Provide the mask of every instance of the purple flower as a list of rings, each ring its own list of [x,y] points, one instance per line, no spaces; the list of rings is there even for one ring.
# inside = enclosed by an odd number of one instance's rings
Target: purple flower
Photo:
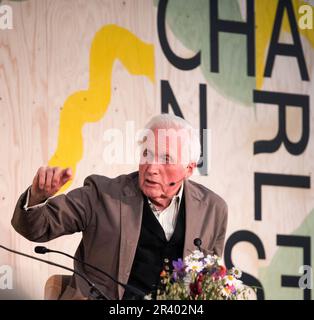
[[[178,261],[172,261],[172,264],[175,272],[179,272],[184,270],[184,263],[182,259],[180,258],[179,257]]]
[[[185,275],[185,266],[183,261],[180,257],[177,261],[172,261],[173,269],[174,267],[173,274],[173,278],[175,282],[176,280],[177,282],[178,278],[183,278]]]

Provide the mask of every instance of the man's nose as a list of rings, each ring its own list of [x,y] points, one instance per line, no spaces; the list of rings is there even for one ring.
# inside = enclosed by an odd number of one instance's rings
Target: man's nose
[[[148,164],[147,167],[147,172],[151,174],[158,174],[159,172],[159,165],[155,162]]]

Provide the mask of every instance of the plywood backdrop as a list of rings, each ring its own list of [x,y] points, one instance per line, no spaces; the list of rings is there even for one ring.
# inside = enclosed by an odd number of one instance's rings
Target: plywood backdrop
[[[162,81],[167,81],[185,118],[199,129],[205,108],[209,140],[208,175],[197,174],[191,178],[222,195],[229,205],[228,247],[233,263],[262,284],[265,299],[300,299],[311,297],[311,290],[305,294],[301,289],[282,286],[282,275],[299,275],[299,268],[303,263],[303,248],[280,246],[277,240],[278,235],[302,236],[313,244],[306,254],[313,262],[314,196],[311,178],[314,167],[313,99],[314,95],[314,31],[298,29],[309,79],[303,81],[296,57],[276,56],[271,77],[265,77],[264,73],[275,17],[279,16],[277,3],[284,4],[285,16],[280,28],[280,43],[295,43],[287,16],[289,4],[293,6],[294,19],[298,24],[298,8],[305,3],[298,1],[255,0],[255,75],[247,76],[246,36],[227,33],[219,34],[220,65],[218,73],[210,70],[210,32],[209,1],[169,1],[166,12],[166,34],[171,50],[180,57],[188,58],[201,51],[200,65],[191,70],[181,70],[170,62],[162,49],[157,27],[158,1],[138,0],[26,0],[21,2],[1,1],[13,9],[13,29],[0,31],[0,244],[31,254],[35,244],[28,241],[14,231],[10,222],[18,196],[31,184],[34,174],[41,165],[70,165],[75,171],[74,181],[65,191],[81,186],[85,177],[91,173],[103,174],[111,177],[136,170],[137,163],[107,164],[103,154],[107,143],[104,139],[105,130],[116,128],[125,132],[128,121],[133,121],[136,130],[142,127],[153,115],[162,113]],[[309,99],[309,116],[302,121],[301,108],[289,107],[286,114],[286,130],[291,141],[297,143],[309,123],[309,132],[306,147],[299,155],[293,155],[282,145],[275,152],[254,154],[254,141],[274,139],[278,131],[278,108],[276,104],[254,103],[253,90],[306,95]],[[0,288],[0,298],[43,299],[43,287],[49,275],[67,272],[0,250],[0,267],[6,265],[12,269],[13,289]],[[301,188],[273,186],[262,186],[262,220],[255,220],[255,187],[254,178],[255,172],[306,176],[309,186]],[[223,1],[219,0],[219,18],[246,22],[246,1]],[[73,254],[82,234],[76,234],[51,241],[49,247]],[[255,235],[264,250],[265,257],[259,257],[252,242]],[[71,267],[73,263],[65,258],[51,254],[49,259]],[[206,89],[206,105],[199,106],[200,84]],[[1,275],[2,283],[6,275],[3,268]],[[290,238],[294,245],[297,238]]]

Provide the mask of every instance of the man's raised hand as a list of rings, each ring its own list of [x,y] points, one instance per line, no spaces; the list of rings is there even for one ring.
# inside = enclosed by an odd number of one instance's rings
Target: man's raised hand
[[[44,201],[58,192],[62,186],[72,178],[72,171],[70,167],[65,169],[58,167],[40,167],[37,172],[33,180],[31,188],[29,201],[28,206],[32,206],[40,203]]]

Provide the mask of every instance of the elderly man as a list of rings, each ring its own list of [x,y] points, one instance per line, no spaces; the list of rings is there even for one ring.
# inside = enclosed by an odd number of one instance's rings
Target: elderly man
[[[155,117],[148,123],[141,144],[141,153],[139,171],[111,179],[104,176],[93,175],[86,178],[83,186],[68,193],[52,197],[71,177],[71,169],[43,167],[39,169],[30,188],[18,200],[12,221],[14,229],[28,239],[37,242],[45,242],[63,235],[82,232],[82,239],[75,255],[77,259],[82,260],[108,273],[123,283],[127,283],[147,293],[153,291],[159,283],[159,278],[165,259],[171,261],[187,255],[195,248],[193,242],[196,237],[202,239],[202,251],[222,255],[227,222],[227,207],[225,201],[213,192],[201,185],[188,180],[192,174],[200,155],[200,145],[198,136],[188,122],[176,116],[163,114]],[[96,283],[107,296],[114,299],[134,299],[133,292],[125,292],[123,288],[101,273],[79,263],[75,262],[74,268]],[[85,297],[89,296],[89,286],[74,274],[70,284],[66,289],[61,298],[67,299]]]

